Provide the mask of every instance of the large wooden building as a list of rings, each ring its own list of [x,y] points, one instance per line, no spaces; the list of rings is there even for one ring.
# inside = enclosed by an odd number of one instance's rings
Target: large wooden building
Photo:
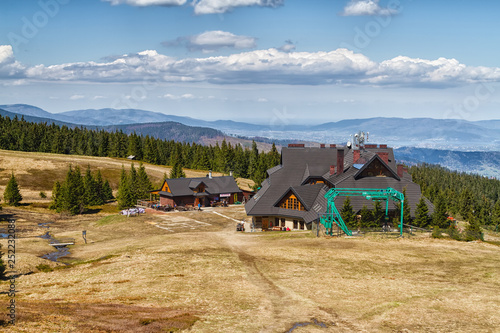
[[[292,229],[310,229],[313,221],[318,220],[320,216],[326,212],[327,202],[324,196],[330,188],[366,188],[383,189],[391,187],[401,192],[406,188],[406,193],[413,215],[422,194],[419,185],[412,182],[411,176],[402,165],[396,165],[393,150],[385,145],[366,145],[354,148],[334,145],[315,147],[306,147],[301,144],[294,144],[282,149],[281,164],[268,170],[269,177],[261,184],[261,188],[248,202],[245,207],[248,216],[252,216],[256,227],[265,229],[275,226],[288,227]],[[364,204],[371,208],[373,204],[362,197],[351,197],[351,204],[355,212],[360,211]],[[340,210],[346,198],[340,197],[336,199],[336,207]],[[429,211],[433,212],[434,206],[425,198]],[[389,207],[393,215],[396,209],[395,204],[391,202]]]
[[[187,205],[198,206],[199,202],[203,206],[208,206],[212,203],[224,201],[229,205],[242,200],[243,195],[236,182],[233,176],[226,176],[212,177],[211,172],[207,177],[189,178],[166,179],[159,190],[152,191],[151,194],[159,196],[161,206],[185,206]]]

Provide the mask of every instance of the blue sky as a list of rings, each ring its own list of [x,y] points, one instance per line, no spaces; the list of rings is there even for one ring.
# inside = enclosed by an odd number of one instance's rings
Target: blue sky
[[[210,120],[229,119],[265,124],[279,119],[284,123],[314,123],[375,116],[453,118],[470,120],[499,119],[500,93],[499,22],[500,1],[445,1],[415,0],[194,0],[3,0],[0,7],[0,104],[26,103],[38,106],[52,113],[86,108],[137,108]]]

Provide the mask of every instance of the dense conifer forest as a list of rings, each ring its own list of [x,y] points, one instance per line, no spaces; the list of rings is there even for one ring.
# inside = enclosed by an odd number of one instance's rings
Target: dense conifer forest
[[[133,154],[137,160],[159,165],[166,165],[192,169],[211,170],[226,173],[233,171],[235,176],[252,179],[256,184],[260,184],[267,176],[266,170],[280,163],[280,155],[274,144],[270,152],[259,152],[254,141],[250,150],[239,145],[232,145],[224,140],[214,146],[205,146],[194,143],[176,142],[172,140],[165,140],[134,134],[127,135],[121,131],[108,132],[104,130],[93,130],[81,127],[72,128],[52,124],[27,122],[22,118],[12,118],[0,116],[0,149],[33,152],[86,155],[90,156],[111,157],[119,157],[124,158]]]
[[[120,131],[108,132],[104,130],[94,130],[81,127],[72,128],[44,123],[32,123],[16,117],[14,119],[0,116],[0,149],[23,151],[124,158],[133,154],[137,160],[159,165],[175,166],[171,176],[182,175],[182,168],[210,170],[227,173],[232,170],[237,177],[249,178],[255,181],[257,187],[267,177],[266,170],[280,163],[280,155],[274,144],[270,153],[259,152],[254,141],[251,150],[240,145],[233,146],[225,141],[214,146],[205,146],[194,143],[176,142],[172,140],[163,140],[152,137],[133,134],[128,135]],[[414,182],[421,186],[423,194],[432,201],[436,208],[434,216],[426,217],[427,211],[424,203],[419,204],[417,222],[426,227],[442,224],[447,215],[457,216],[467,221],[476,221],[482,225],[498,226],[500,222],[500,181],[480,176],[457,172],[435,165],[422,164],[409,168]]]

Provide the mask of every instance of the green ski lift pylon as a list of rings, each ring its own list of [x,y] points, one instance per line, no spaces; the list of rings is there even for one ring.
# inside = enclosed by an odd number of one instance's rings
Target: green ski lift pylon
[[[403,216],[404,196],[401,192],[389,187],[385,189],[353,188],[335,188],[331,189],[325,194],[325,198],[328,200],[327,211],[320,219],[320,222],[324,225],[327,230],[327,234],[333,235],[333,222],[348,236],[352,236],[352,232],[348,229],[335,205],[335,198],[339,196],[349,197],[358,196],[363,196],[366,200],[385,201],[386,203],[386,216],[388,215],[389,201],[390,200],[400,203],[401,210],[400,219],[400,236],[403,237]]]

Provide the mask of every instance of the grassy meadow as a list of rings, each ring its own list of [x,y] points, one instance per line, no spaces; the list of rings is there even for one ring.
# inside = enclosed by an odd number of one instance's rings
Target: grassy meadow
[[[118,174],[122,164],[127,168],[131,161],[41,154],[35,157],[25,153],[0,152],[0,188],[13,167],[28,205],[15,208],[3,206],[0,216],[4,219],[15,218],[17,225],[16,266],[19,275],[16,279],[17,324],[0,329],[12,332],[295,332],[497,332],[500,325],[500,247],[486,242],[461,242],[445,239],[433,239],[427,234],[417,234],[400,239],[374,235],[357,238],[316,237],[309,231],[249,233],[235,232],[235,220],[248,219],[242,206],[187,212],[152,213],[131,217],[117,215],[116,208],[104,207],[96,213],[79,216],[66,216],[47,210],[38,195],[41,190],[49,192],[51,186],[43,175],[65,175],[69,162]],[[42,259],[42,255],[54,251],[47,240],[37,237],[49,231],[55,238],[75,238],[75,245],[69,247],[71,255],[61,258],[58,263]],[[146,170],[158,182],[167,168],[147,165]],[[0,283],[0,304],[7,305],[9,282]],[[22,175],[33,182],[32,187],[25,185]],[[0,222],[0,229],[4,231],[7,222]],[[87,234],[87,244],[82,237],[83,229]],[[1,243],[5,252],[6,240],[1,238]],[[7,312],[1,305],[0,316]]]

